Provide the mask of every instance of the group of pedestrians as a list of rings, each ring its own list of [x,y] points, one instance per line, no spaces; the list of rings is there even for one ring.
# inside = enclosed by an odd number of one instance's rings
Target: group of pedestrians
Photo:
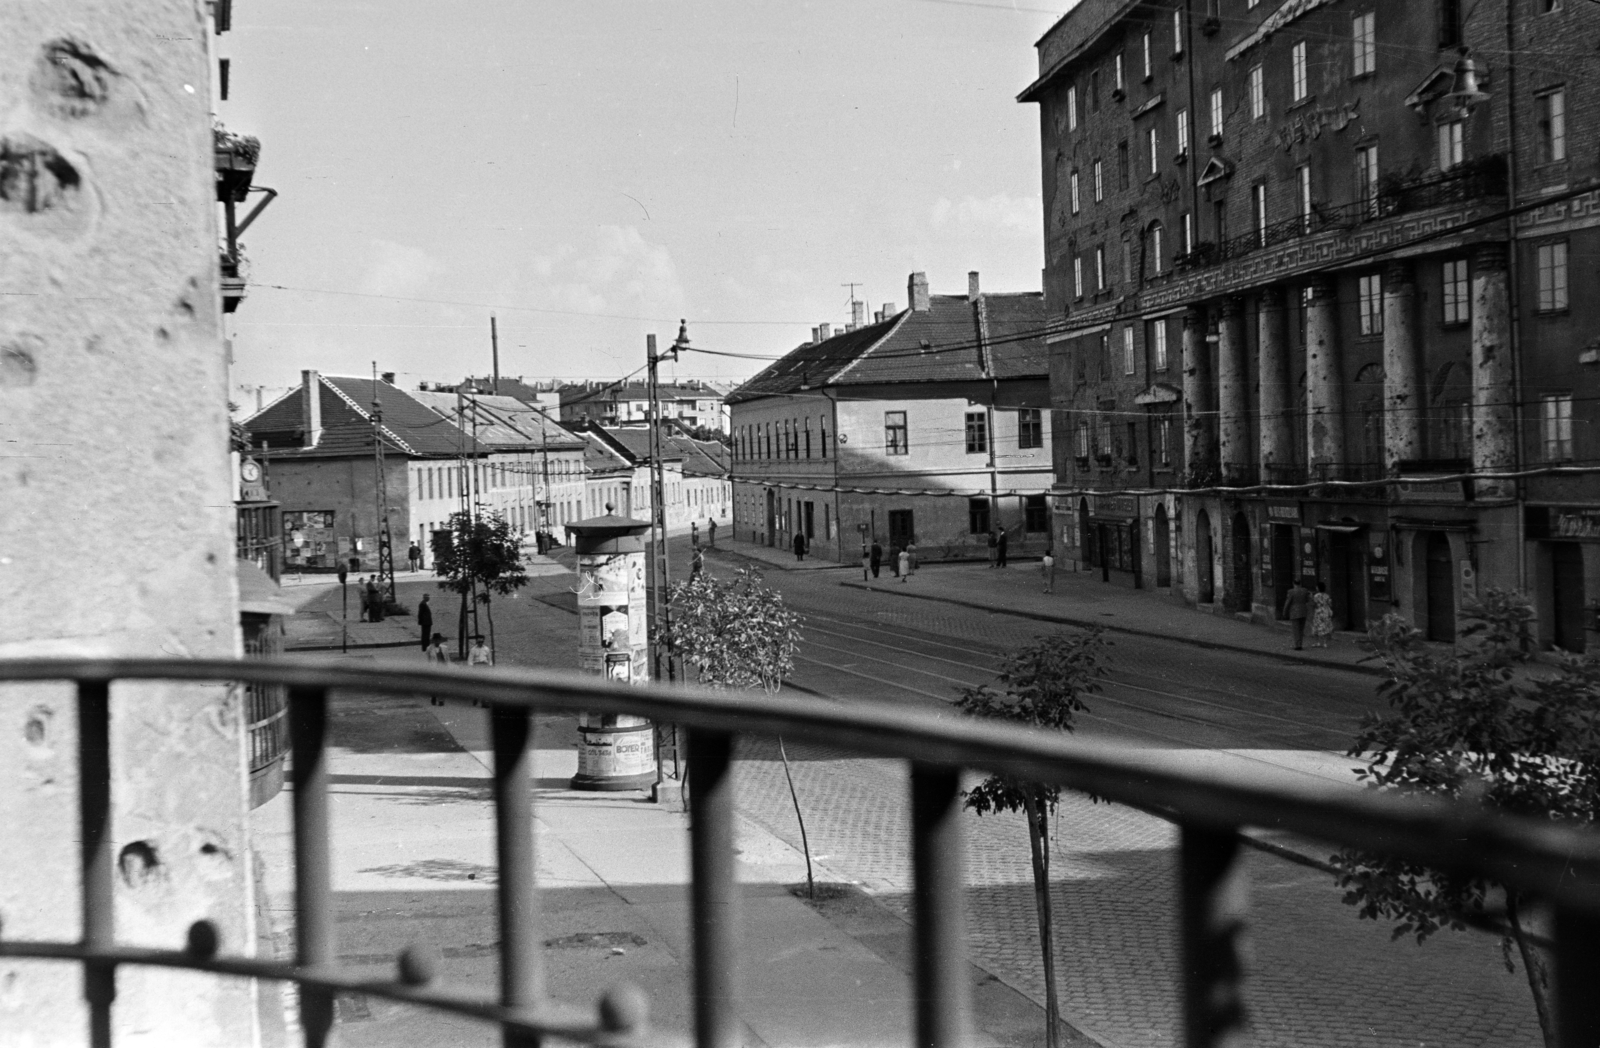
[[[1312,638],[1310,646],[1327,648],[1334,628],[1332,599],[1326,590],[1326,584],[1319,579],[1316,583],[1316,593],[1311,592],[1297,576],[1284,602],[1283,613],[1290,623],[1293,637],[1293,650],[1302,650],[1307,623],[1309,617]]]
[[[892,544],[888,554],[888,561],[891,572],[904,584],[917,569],[917,551],[914,541],[908,541],[904,549]],[[874,539],[869,545],[864,543],[862,547],[863,582],[879,577],[885,558],[883,547]]]
[[[380,622],[384,620],[386,601],[375,576],[369,576],[357,582],[358,593],[360,597],[360,622]]]
[[[1008,539],[1007,532],[1003,529],[989,531],[987,542],[990,567],[1007,568],[1008,560]]]

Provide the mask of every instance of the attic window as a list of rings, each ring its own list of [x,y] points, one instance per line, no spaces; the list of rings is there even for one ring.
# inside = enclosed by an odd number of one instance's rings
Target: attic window
[[[932,346],[930,341],[927,339],[921,339],[920,346],[923,351],[931,350]]]

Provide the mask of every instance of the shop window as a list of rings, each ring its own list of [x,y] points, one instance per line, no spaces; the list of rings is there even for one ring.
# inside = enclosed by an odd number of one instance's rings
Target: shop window
[[[1024,518],[1024,530],[1031,533],[1045,533],[1050,531],[1050,514],[1046,496],[1042,494],[1026,496]]]

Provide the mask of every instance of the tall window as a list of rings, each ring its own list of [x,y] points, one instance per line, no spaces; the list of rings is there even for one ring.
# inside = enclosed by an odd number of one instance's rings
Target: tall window
[[[1148,174],[1153,176],[1159,173],[1158,134],[1157,129],[1153,126],[1147,129],[1147,146],[1149,161]]]
[[[1095,249],[1095,264],[1096,292],[1103,291],[1107,288],[1104,247],[1098,245]]]
[[[1461,118],[1444,122],[1437,125],[1438,163],[1441,171],[1447,171],[1463,162],[1464,153],[1464,131],[1465,123]]]
[[[825,459],[828,457],[827,416],[823,415],[819,417],[819,444],[820,458]]]
[[[1555,394],[1542,397],[1543,448],[1545,461],[1563,461],[1573,458],[1572,423],[1572,394]]]
[[[1375,15],[1371,12],[1352,16],[1352,76],[1360,76],[1375,72],[1376,47],[1375,42]]]
[[[1037,449],[1043,447],[1042,430],[1042,414],[1039,408],[1026,408],[1018,410],[1018,449]]]
[[[1306,98],[1308,90],[1307,47],[1305,41],[1295,43],[1291,50],[1292,90],[1292,100],[1297,102]]]
[[[1458,325],[1470,322],[1470,290],[1467,260],[1444,261],[1442,268],[1442,283],[1443,323],[1447,325]]]
[[[1081,460],[1087,460],[1090,454],[1090,437],[1089,422],[1080,420],[1075,427],[1075,439],[1074,443],[1075,457]]]
[[[885,416],[885,450],[887,455],[907,455],[909,450],[907,415],[906,411],[886,411]]]
[[[1068,87],[1066,96],[1067,119],[1069,132],[1076,132],[1078,124],[1078,94],[1076,84]]]
[[[1069,176],[1070,209],[1072,214],[1078,214],[1080,209],[1080,196],[1079,175],[1077,171],[1072,171]]]
[[[967,454],[986,453],[989,449],[989,439],[986,413],[982,411],[975,411],[965,413],[965,445]]]
[[[1298,166],[1296,170],[1297,191],[1299,211],[1302,219],[1302,232],[1311,232],[1313,217],[1313,208],[1311,184],[1311,171],[1310,164]]]
[[[1175,55],[1182,54],[1184,49],[1182,10],[1181,6],[1173,9],[1173,32],[1174,46],[1173,50]]]
[[[1151,80],[1152,75],[1151,46],[1151,36],[1147,31],[1142,38],[1142,76],[1145,81]]]
[[[987,498],[980,497],[976,498],[969,498],[969,532],[973,534],[987,534],[990,530],[990,504]]]
[[[1158,372],[1165,372],[1168,368],[1167,322],[1164,318],[1147,322],[1147,340],[1151,348],[1153,369]]]
[[[1130,180],[1130,150],[1127,140],[1122,140],[1118,146],[1118,174],[1119,188],[1124,189],[1129,188]]]
[[[1213,201],[1214,238],[1219,245],[1227,240],[1228,223],[1227,218],[1227,203],[1225,199]]]
[[[1438,8],[1439,20],[1438,45],[1441,49],[1458,47],[1463,41],[1462,26],[1462,7],[1461,0],[1438,0]]]
[[[1383,331],[1382,290],[1381,275],[1373,274],[1360,277],[1358,281],[1359,301],[1359,330],[1362,335],[1381,335]]]
[[[1184,212],[1181,216],[1181,231],[1183,251],[1186,255],[1194,251],[1194,235],[1192,215],[1190,212]]]
[[[1176,129],[1178,154],[1187,154],[1189,147],[1188,113],[1186,108],[1176,111]]]
[[[1131,239],[1128,235],[1124,234],[1121,241],[1122,279],[1124,283],[1131,283],[1133,279],[1133,260],[1134,256]]]
[[[804,457],[809,460],[812,456],[812,436],[809,417],[804,421]]]
[[[1123,375],[1134,375],[1136,370],[1134,328],[1130,325],[1123,328],[1122,339]]]
[[[1251,119],[1264,119],[1266,109],[1264,85],[1264,75],[1262,66],[1258,64],[1250,68],[1248,76],[1248,83]]]
[[[1541,162],[1554,162],[1566,159],[1564,89],[1556,89],[1540,93],[1536,100]]]
[[[1100,74],[1099,69],[1091,70],[1088,85],[1088,108],[1091,113],[1099,111],[1099,86]]]
[[[1376,145],[1360,146],[1355,151],[1358,198],[1370,212],[1376,213],[1378,206],[1378,154]]]
[[[1538,308],[1542,312],[1560,311],[1568,308],[1567,243],[1563,241],[1538,246],[1537,251]]]
[[[1252,220],[1258,243],[1265,247],[1267,240],[1266,188],[1264,183],[1257,183],[1252,186]]]
[[[1081,255],[1073,257],[1074,297],[1081,299],[1084,294],[1084,284],[1083,261]]]
[[[1103,201],[1104,195],[1103,167],[1101,161],[1097,159],[1093,161],[1093,167],[1092,171],[1093,181],[1094,199],[1097,203]]]
[[[1171,418],[1164,415],[1157,418],[1155,426],[1156,459],[1159,465],[1164,467],[1171,465]]]
[[[1125,79],[1124,59],[1122,53],[1118,52],[1114,57],[1114,86],[1116,90],[1125,91],[1126,86]]]
[[[1164,244],[1163,229],[1162,224],[1158,221],[1152,223],[1149,229],[1148,245],[1150,254],[1152,272],[1157,275],[1163,273]]]
[[[1223,129],[1223,95],[1221,87],[1212,91],[1210,97],[1210,135],[1221,136]]]

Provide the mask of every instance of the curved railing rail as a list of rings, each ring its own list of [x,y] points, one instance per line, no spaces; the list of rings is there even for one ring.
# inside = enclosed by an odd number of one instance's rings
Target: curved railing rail
[[[1486,875],[1542,898],[1553,907],[1558,1010],[1563,1048],[1600,1042],[1600,863],[1600,835],[1463,804],[1322,785],[1284,771],[1174,768],[1157,753],[875,703],[847,704],[686,688],[628,688],[591,678],[528,670],[387,670],[314,660],[0,660],[0,682],[75,680],[79,692],[84,937],[76,943],[0,940],[0,956],[77,960],[84,965],[92,1045],[110,1045],[110,1010],[118,964],[159,965],[294,982],[301,988],[304,1040],[315,1048],[325,1043],[339,992],[362,992],[501,1023],[508,1044],[532,1044],[549,1035],[599,1045],[644,1043],[638,1002],[623,994],[587,1011],[554,1005],[543,998],[531,827],[532,789],[528,761],[534,710],[566,709],[638,715],[689,728],[694,1008],[697,1045],[721,1048],[737,1043],[737,894],[734,882],[731,759],[736,735],[773,734],[910,762],[917,1045],[953,1046],[962,1042],[969,990],[963,959],[960,773],[968,768],[1041,781],[1164,812],[1179,825],[1186,1045],[1215,1045],[1235,1035],[1242,963],[1236,951],[1244,917],[1233,909],[1240,877],[1239,830],[1254,826],[1292,831],[1342,846],[1384,852],[1450,871]],[[217,956],[214,934],[197,924],[186,952],[118,947],[112,937],[109,722],[111,683],[120,680],[244,682],[288,687],[294,812],[297,955],[293,964]],[[500,999],[491,1001],[437,988],[426,955],[406,955],[393,982],[354,979],[335,966],[329,868],[327,713],[330,692],[435,695],[490,703],[502,952]]]

